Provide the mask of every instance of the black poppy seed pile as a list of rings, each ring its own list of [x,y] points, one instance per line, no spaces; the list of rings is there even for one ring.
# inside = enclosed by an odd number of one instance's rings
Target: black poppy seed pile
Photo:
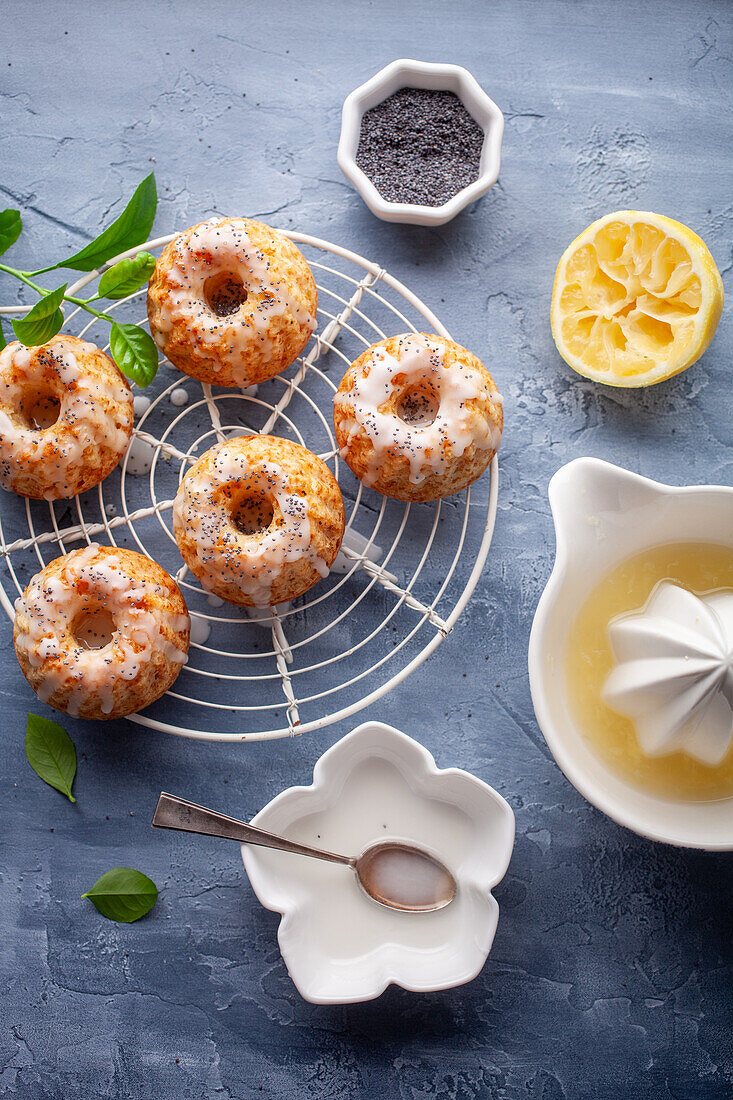
[[[370,179],[385,200],[429,206],[440,206],[478,178],[484,132],[457,96],[453,92],[404,87],[364,113],[355,162]]]

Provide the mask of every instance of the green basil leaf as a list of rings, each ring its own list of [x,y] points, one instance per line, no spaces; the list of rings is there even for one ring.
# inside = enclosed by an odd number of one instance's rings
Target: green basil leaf
[[[13,245],[20,235],[22,228],[22,223],[20,212],[14,209],[6,209],[0,213],[0,254],[4,253]]]
[[[6,341],[2,325],[2,321],[0,319],[0,351],[7,345],[7,341]]]
[[[116,323],[112,325],[110,337],[110,346],[113,358],[121,372],[134,381],[141,387],[147,386],[155,377],[158,367],[159,355],[157,347],[149,334],[137,325]]]
[[[136,869],[124,867],[116,867],[106,872],[98,880],[82,897],[90,899],[100,913],[111,920],[129,923],[137,920],[146,914],[156,903],[158,896],[157,886],[145,875]]]
[[[60,287],[41,298],[25,316],[17,320],[12,320],[12,327],[17,338],[24,346],[38,346],[44,344],[60,331],[64,321],[63,315],[59,307],[65,293],[67,284]]]
[[[99,281],[98,288],[98,297],[116,300],[121,299],[133,293],[148,281],[154,269],[156,261],[154,256],[147,252],[142,251],[135,256],[121,261],[103,274]]]
[[[154,174],[150,173],[138,186],[129,202],[120,216],[96,238],[77,253],[45,270],[65,268],[77,271],[88,272],[102,265],[115,256],[147,240],[154,221],[157,204],[157,192]]]
[[[77,767],[76,751],[73,742],[63,728],[55,721],[30,713],[28,713],[25,747],[28,761],[35,772],[48,784],[66,795],[71,802],[76,802],[71,790]]]

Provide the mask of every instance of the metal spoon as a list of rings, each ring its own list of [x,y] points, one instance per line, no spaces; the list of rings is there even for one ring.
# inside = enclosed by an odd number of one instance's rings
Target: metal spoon
[[[163,792],[159,797],[151,826],[226,838],[350,866],[355,872],[359,883],[367,895],[382,906],[408,912],[427,912],[445,908],[456,895],[456,882],[449,870],[437,859],[418,847],[393,841],[383,841],[370,845],[357,857],[350,857],[311,847],[268,832],[228,816]]]

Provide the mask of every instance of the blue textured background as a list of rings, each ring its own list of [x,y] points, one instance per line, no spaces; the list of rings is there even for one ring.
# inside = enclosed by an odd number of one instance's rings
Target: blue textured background
[[[455,336],[486,360],[507,400],[497,531],[485,574],[462,622],[432,660],[369,713],[414,733],[441,764],[465,766],[504,792],[517,814],[517,843],[509,874],[496,892],[502,912],[493,952],[482,974],[467,988],[422,997],[391,989],[377,1002],[345,1008],[315,1008],[297,998],[277,951],[275,915],[262,910],[250,892],[235,845],[152,833],[147,822],[161,786],[248,816],[284,786],[308,779],[314,760],[346,727],[286,743],[235,746],[191,743],[124,723],[103,727],[67,722],[80,754],[75,806],[44,785],[30,772],[23,753],[24,715],[33,701],[14,660],[8,624],[2,628],[2,859],[0,889],[0,1096],[62,1100],[113,1098],[367,1097],[565,1100],[599,1097],[719,1100],[733,1088],[732,859],[650,845],[590,809],[555,767],[534,722],[524,661],[532,613],[551,566],[553,538],[546,497],[548,479],[565,460],[590,453],[671,482],[731,482],[730,320],[725,316],[709,353],[683,377],[644,393],[610,393],[575,377],[558,358],[549,336],[548,301],[555,264],[565,245],[593,218],[620,206],[659,210],[694,227],[708,243],[731,289],[731,8],[714,0],[656,3],[321,2],[52,4],[27,1],[3,13],[1,187],[4,205],[21,206],[28,229],[13,256],[28,264],[84,242],[154,163],[162,198],[156,225],[162,234],[218,210],[256,215],[342,243],[384,264],[435,308]],[[342,178],[335,162],[341,102],[351,89],[398,55],[459,62],[468,66],[506,114],[504,157],[499,184],[453,224],[431,232],[375,221]],[[132,926],[110,924],[78,897],[103,870],[119,862],[140,866],[161,886],[161,899],[150,917]],[[12,301],[15,285],[3,282],[1,298]]]

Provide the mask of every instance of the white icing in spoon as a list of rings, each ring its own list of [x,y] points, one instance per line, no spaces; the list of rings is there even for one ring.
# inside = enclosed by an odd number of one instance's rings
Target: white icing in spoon
[[[658,583],[642,611],[621,616],[608,625],[611,645],[617,664],[604,685],[603,698],[614,709],[634,721],[641,748],[649,757],[681,752],[711,767],[721,763],[733,743],[733,590],[726,589],[701,597],[669,581]]]

